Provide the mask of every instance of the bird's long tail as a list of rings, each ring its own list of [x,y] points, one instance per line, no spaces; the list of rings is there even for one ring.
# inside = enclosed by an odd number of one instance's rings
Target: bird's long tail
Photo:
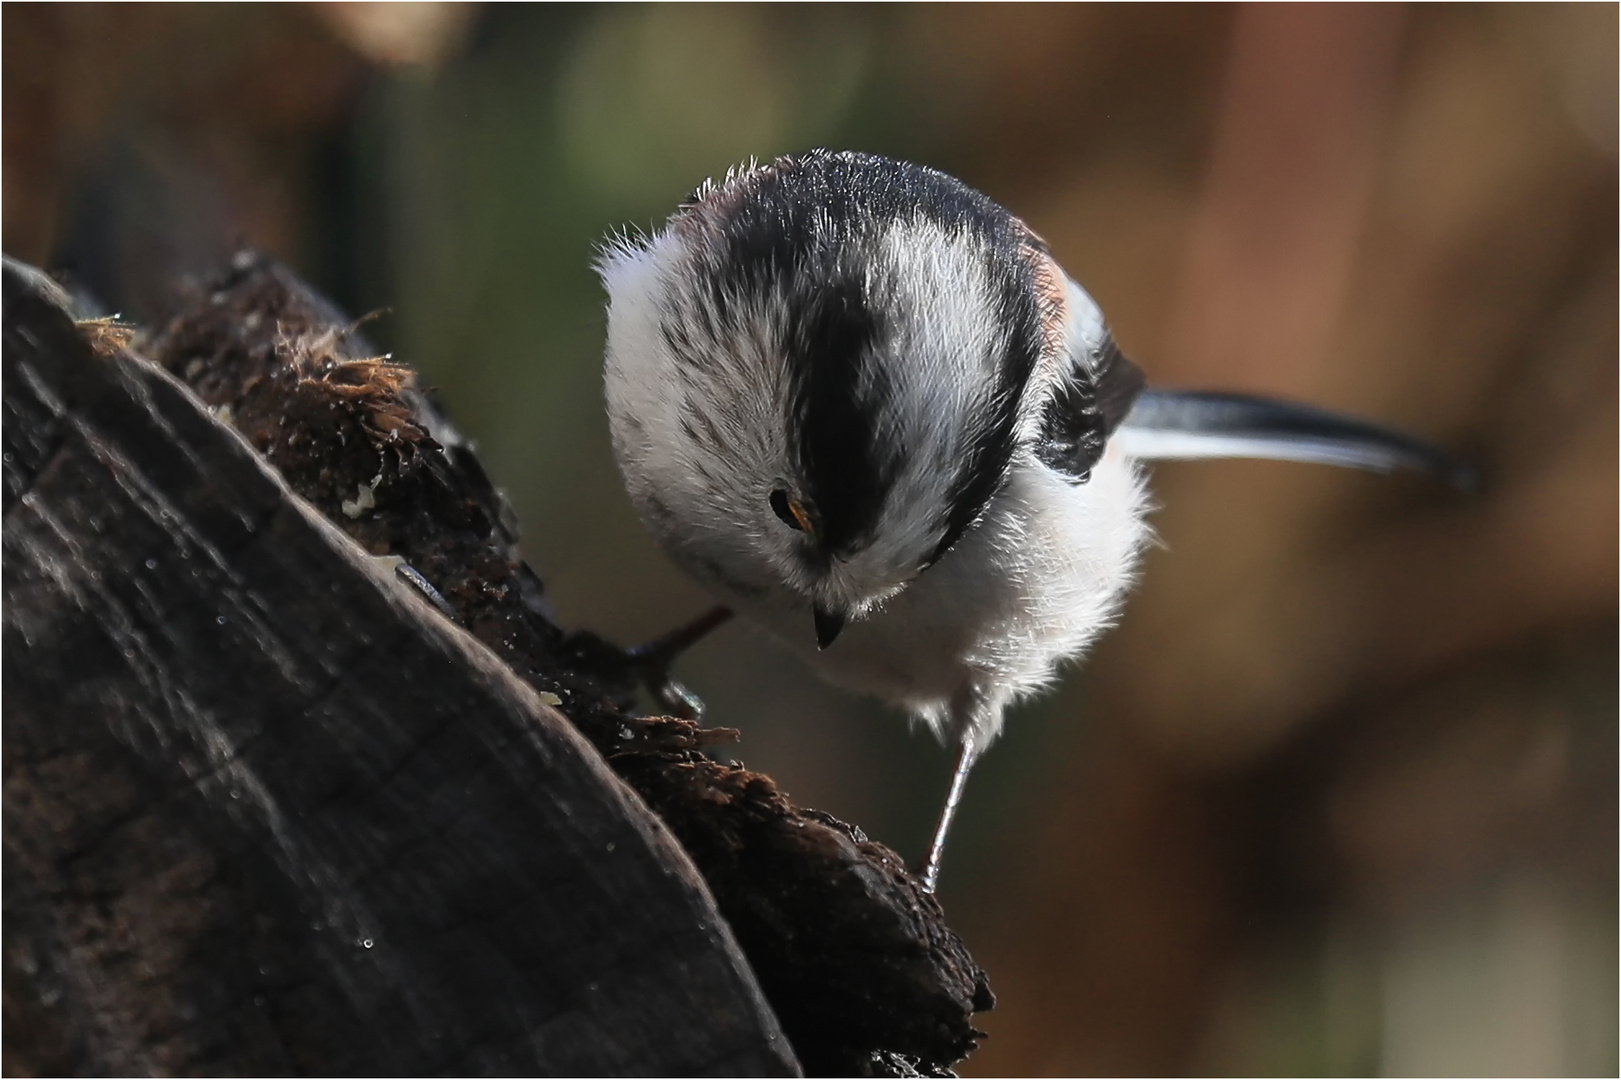
[[[1128,456],[1143,460],[1257,458],[1319,463],[1383,472],[1406,468],[1437,476],[1461,491],[1480,487],[1480,476],[1472,466],[1421,440],[1381,426],[1312,407],[1246,395],[1215,392],[1147,390],[1140,395],[1112,438]]]

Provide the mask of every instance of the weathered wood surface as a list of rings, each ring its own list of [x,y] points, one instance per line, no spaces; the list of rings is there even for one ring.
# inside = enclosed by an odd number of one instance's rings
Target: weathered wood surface
[[[4,759],[6,1072],[14,1074],[301,1073],[791,1074],[792,1054],[701,880],[668,834],[539,693],[295,497],[254,452],[168,375],[130,355],[95,356],[65,314],[8,267],[5,283]]]
[[[892,852],[831,817],[795,807],[765,777],[707,757],[700,748],[729,736],[686,721],[637,715],[630,708],[634,678],[616,649],[586,634],[565,634],[550,621],[539,579],[516,557],[516,525],[470,451],[408,384],[409,372],[375,360],[337,314],[274,263],[245,257],[183,307],[148,350],[186,381],[220,417],[228,418],[296,492],[372,554],[402,559],[442,594],[443,608],[545,700],[555,702],[613,769],[662,817],[696,863],[807,1071],[830,1074],[944,1069],[974,1046],[972,1013],[993,1003],[983,975],[945,924],[938,906]],[[347,693],[362,678],[393,684],[386,692],[402,698],[328,734],[351,753],[392,761],[370,744],[400,722],[396,710],[419,701],[427,667],[412,652],[376,645],[369,619],[351,616],[348,595],[327,591],[321,568],[302,566],[258,599],[292,622],[366,643],[346,646],[358,659],[325,657],[327,694]],[[126,582],[159,635],[179,649],[222,645],[204,619],[200,637],[169,625],[171,608],[217,618],[232,595],[231,577],[196,579],[190,592],[184,575],[201,564],[182,558],[179,582],[151,580],[146,549],[95,537],[73,544],[102,552],[102,573]],[[7,453],[14,430],[35,432],[8,462],[8,481],[30,492],[20,503],[7,487],[8,609],[24,596],[13,594],[12,515],[57,512],[53,493],[31,483],[43,447],[55,446],[74,425],[25,400],[13,405],[12,340],[7,336]],[[500,846],[523,838],[524,826],[481,832],[480,815],[493,809],[453,793],[488,782],[466,756],[414,755],[417,782],[439,785],[440,813],[479,835],[496,863]],[[212,528],[244,530],[249,522],[275,523],[287,514],[244,502],[255,483],[236,491],[241,462],[205,484],[191,477],[172,496]],[[674,1069],[780,1069],[791,1063],[754,1004],[747,1004],[709,1034],[717,1047],[752,1027],[758,1039]],[[211,431],[249,459],[262,485],[262,464],[183,394],[127,355],[98,364],[143,387],[131,400],[184,400],[192,408],[185,421],[165,420],[175,432]],[[227,714],[236,712],[229,691],[260,697],[244,680],[204,693],[222,678],[207,670],[198,689],[179,679],[160,688],[165,707],[202,697]],[[413,596],[402,600],[385,564],[359,556],[359,567],[409,618],[430,623]],[[414,866],[396,867],[365,842],[366,881],[386,879],[408,892],[416,888]],[[101,725],[129,741],[105,695],[91,697],[80,722]],[[593,822],[574,841],[596,855],[625,848]],[[7,859],[11,859],[13,701],[7,692]],[[215,547],[263,561],[265,545],[228,531]],[[503,1071],[546,1067],[492,1059],[444,1068]],[[625,957],[644,949],[630,932],[625,941],[596,939],[590,944]],[[593,1071],[670,1071],[613,1055]],[[295,754],[278,759],[298,787],[312,783]],[[350,761],[342,791],[363,790],[366,764]],[[624,999],[625,975],[616,980],[585,979],[602,993]],[[40,687],[74,685],[60,668],[34,676]],[[687,1025],[669,1000],[656,1021]],[[255,748],[265,738],[263,722],[242,729]],[[8,621],[7,676],[19,657]],[[223,764],[184,765],[186,769],[222,776]],[[747,975],[727,991],[747,1001]],[[224,811],[240,818],[242,787]],[[497,995],[508,1010],[517,1008],[510,987]],[[154,536],[183,551],[167,526]],[[150,751],[184,761],[171,744]],[[722,953],[727,934],[705,931]],[[619,1045],[623,1037],[602,1027],[598,1036]],[[353,795],[313,803],[322,812]],[[260,844],[280,844],[273,831],[256,835]],[[636,974],[644,991],[657,994],[656,982]],[[381,766],[392,788],[399,770]],[[548,963],[531,953],[523,969]],[[611,879],[592,879],[598,888],[616,888]],[[700,993],[690,980],[677,995]],[[270,662],[256,678],[282,670]],[[196,814],[219,812],[194,801]],[[304,829],[301,807],[290,820]],[[363,835],[379,827],[367,817]]]

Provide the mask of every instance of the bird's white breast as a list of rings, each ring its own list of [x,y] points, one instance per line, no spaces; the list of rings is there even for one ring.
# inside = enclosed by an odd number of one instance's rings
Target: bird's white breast
[[[872,616],[850,625],[830,649],[817,651],[806,610],[776,601],[726,598],[804,656],[828,681],[902,705],[943,737],[971,732],[981,746],[997,735],[1005,705],[1047,685],[1061,663],[1082,653],[1114,619],[1149,533],[1143,518],[1145,497],[1136,468],[1118,451],[1109,451],[1085,484],[1075,484],[1032,459],[1019,460],[982,519],[946,556]]]

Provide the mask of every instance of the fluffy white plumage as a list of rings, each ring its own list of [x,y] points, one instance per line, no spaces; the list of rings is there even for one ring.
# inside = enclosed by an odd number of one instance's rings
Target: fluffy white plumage
[[[869,273],[870,288],[898,324],[877,359],[894,381],[883,423],[905,444],[928,450],[907,459],[874,544],[848,562],[833,564],[831,581],[812,582],[791,548],[796,539],[769,510],[764,493],[795,467],[783,422],[790,386],[786,362],[774,348],[792,311],[769,296],[744,313],[710,366],[695,368],[674,358],[664,326],[673,319],[699,324],[706,298],[687,230],[674,225],[645,240],[616,242],[599,266],[609,298],[605,390],[615,451],[634,504],[665,551],[728,606],[774,633],[830,681],[902,706],[941,737],[983,748],[1000,732],[1006,705],[1048,684],[1060,663],[1083,652],[1114,619],[1148,534],[1143,518],[1145,498],[1136,468],[1122,453],[1108,452],[1080,485],[1039,461],[1029,446],[1061,360],[1086,358],[1104,338],[1101,313],[1083,289],[1068,280],[1064,357],[1049,356],[1019,405],[1021,440],[1005,482],[978,520],[935,565],[918,575],[915,552],[928,549],[953,458],[965,451],[951,426],[963,412],[974,409],[1007,340],[974,239],[924,220],[902,220],[888,228]],[[836,600],[853,613],[835,647],[820,650],[810,630],[812,601],[819,596]],[[704,417],[720,431],[718,445],[692,437]]]

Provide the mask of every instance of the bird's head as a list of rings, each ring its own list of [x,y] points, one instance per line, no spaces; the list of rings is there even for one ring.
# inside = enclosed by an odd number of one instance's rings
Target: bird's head
[[[742,602],[772,594],[811,610],[818,645],[829,647],[843,626],[872,612],[946,554],[979,517],[1038,423],[1028,390],[1062,350],[1063,276],[1024,224],[986,197],[934,170],[862,154],[818,152],[743,170],[698,190],[656,236],[613,242],[599,264],[608,295],[607,396],[616,452],[634,501],[651,530],[686,569]]]

